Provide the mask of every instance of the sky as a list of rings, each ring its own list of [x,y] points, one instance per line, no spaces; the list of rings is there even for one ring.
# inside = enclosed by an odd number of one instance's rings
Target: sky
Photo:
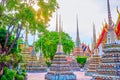
[[[67,33],[71,36],[74,41],[75,41],[76,37],[76,25],[77,27],[76,20],[76,14],[78,15],[79,33],[81,42],[85,42],[87,45],[91,45],[92,39],[93,22],[95,25],[97,38],[100,33],[103,26],[103,23],[108,20],[107,17],[107,0],[57,0],[58,3],[60,8],[57,10],[58,14],[60,14],[62,19],[63,25],[63,31]],[[118,16],[116,9],[117,5],[119,9],[120,12],[120,0],[110,0],[110,4],[112,17],[113,22],[116,23]],[[49,21],[50,27],[49,25],[48,30],[53,31],[55,31],[56,23],[56,13],[57,12],[53,13],[53,18],[52,16],[50,23]],[[33,37],[29,37],[30,40]],[[31,40],[29,42],[31,45]]]

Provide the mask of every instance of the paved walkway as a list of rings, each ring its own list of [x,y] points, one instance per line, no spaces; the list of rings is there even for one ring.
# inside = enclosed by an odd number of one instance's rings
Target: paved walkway
[[[75,76],[76,74],[77,80],[89,80],[93,78],[89,76],[85,76],[85,72],[74,72]]]
[[[45,80],[44,77],[45,79],[45,74],[47,73],[27,73],[28,77],[27,75],[27,80]]]
[[[44,77],[45,79],[45,74],[47,73],[26,73],[28,74],[27,79],[30,80],[45,80]],[[74,72],[75,75],[76,73],[77,80],[90,80],[91,78],[91,77],[83,75],[86,73],[82,72]]]

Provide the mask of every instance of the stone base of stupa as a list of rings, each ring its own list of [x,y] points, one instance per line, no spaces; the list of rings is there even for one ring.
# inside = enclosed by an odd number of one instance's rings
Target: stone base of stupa
[[[95,74],[94,73],[93,78],[92,80],[120,80],[120,76],[115,76],[107,75]]]
[[[47,72],[47,68],[44,64],[43,66],[39,61],[32,61],[34,62],[30,61],[28,62],[27,63],[27,68],[26,66],[27,72],[33,72],[31,73],[40,72]]]
[[[91,76],[95,74],[97,73],[95,72],[87,72],[86,70],[85,75],[87,76]]]
[[[47,71],[49,72],[45,75],[45,79],[48,80],[76,80],[76,76],[71,70],[70,65],[69,65],[67,60],[66,57],[63,52],[57,52],[59,53],[55,53],[57,54],[55,55],[53,60],[52,61],[51,68],[50,66],[50,71]]]
[[[33,73],[42,72],[47,72],[47,67],[43,67],[37,66],[39,67],[33,66],[29,67],[27,67],[27,72]]]
[[[49,73],[49,72],[45,75],[45,79],[48,80],[76,80],[76,75],[75,75],[72,73],[59,73],[61,72],[55,73]]]
[[[70,69],[71,67],[72,71],[80,71],[80,68],[78,63],[74,60],[70,61],[69,65],[70,63]]]

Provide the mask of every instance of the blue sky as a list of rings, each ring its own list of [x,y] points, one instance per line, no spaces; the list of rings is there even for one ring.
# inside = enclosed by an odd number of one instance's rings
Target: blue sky
[[[96,33],[98,38],[98,34],[99,35],[102,28],[102,25],[105,19],[106,19],[107,22],[107,0],[57,0],[60,8],[57,10],[58,14],[60,14],[61,15],[63,24],[63,28],[66,33],[70,34],[70,35],[75,42],[76,36],[76,14],[78,14],[79,25],[79,29],[81,42],[85,42],[87,44],[91,45],[92,37],[92,31],[93,21],[96,27]],[[116,22],[118,15],[116,9],[117,5],[118,6],[120,11],[120,0],[110,0],[110,4],[112,17],[113,20],[116,24]],[[56,17],[56,13],[54,13],[52,18],[51,19],[50,23],[49,21],[50,26],[49,26],[48,30],[53,31],[55,30],[55,23]],[[34,38],[31,36],[29,36],[29,44],[32,44],[32,42],[31,38]]]

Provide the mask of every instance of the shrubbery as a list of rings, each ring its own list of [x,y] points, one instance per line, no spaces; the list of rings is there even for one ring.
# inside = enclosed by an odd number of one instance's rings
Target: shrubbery
[[[78,56],[76,57],[77,63],[78,63],[82,65],[81,67],[83,67],[86,63],[87,57],[85,56]]]
[[[13,78],[16,80],[24,80],[27,74],[26,73],[25,69],[22,69],[22,73],[20,74],[17,73],[16,70],[9,69],[8,67],[4,67],[4,72],[0,80],[13,80]]]
[[[16,74],[15,76],[15,80],[24,80],[26,78],[22,75]]]
[[[15,76],[16,75],[16,71],[10,69],[6,67],[4,67],[4,72],[1,78],[1,80],[12,80]]]
[[[7,80],[12,80],[15,76],[16,72],[13,70],[8,69],[7,72],[6,74],[5,72],[5,76],[7,77]]]
[[[47,61],[46,63],[49,68],[51,66],[51,62],[49,62]]]
[[[2,75],[1,80],[8,80],[5,75]]]

